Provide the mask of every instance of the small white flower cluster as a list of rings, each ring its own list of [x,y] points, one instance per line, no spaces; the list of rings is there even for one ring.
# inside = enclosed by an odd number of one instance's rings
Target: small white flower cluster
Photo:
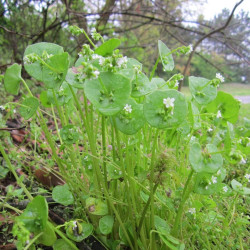
[[[97,79],[100,73],[98,70],[94,70],[96,71],[93,71],[93,78],[96,79]]]
[[[119,171],[115,169],[114,172],[115,174],[119,173],[117,174],[122,175],[122,171],[117,172]]]
[[[250,174],[246,174],[244,177],[248,180],[249,184],[250,182]]]
[[[127,60],[128,62],[127,57],[126,55],[125,57],[119,58],[116,63],[117,63],[118,68],[125,68],[127,65]]]
[[[206,130],[209,132],[212,132],[213,130],[214,129],[210,127]]]
[[[127,104],[126,104],[123,109],[127,112],[129,113],[133,112],[132,111],[131,105]]]
[[[93,60],[97,59],[101,60],[99,59],[103,59],[103,57],[99,55],[95,54],[93,54],[92,57]]]
[[[226,186],[225,186],[222,188],[225,193],[228,191],[228,187]]]
[[[73,226],[72,228],[73,230],[77,229],[77,222],[75,221],[72,222]]]
[[[175,98],[173,98],[167,97],[169,98],[164,98],[163,100],[163,104],[164,104],[166,108],[173,107],[174,107],[174,104]]]
[[[196,213],[196,209],[195,208],[191,208],[187,211],[191,214],[195,214]]]
[[[211,182],[210,180],[208,184],[210,185],[218,183],[217,182],[217,177],[213,176],[211,178]],[[208,186],[206,186],[205,188],[207,191],[208,187]],[[220,174],[219,170],[217,173],[218,174],[219,173]]]
[[[224,78],[220,73],[216,73],[216,78],[220,80],[222,82],[224,82]]]
[[[4,111],[5,109],[5,107],[1,105],[0,106],[0,111]]]
[[[247,159],[244,159],[243,155],[241,158],[241,161],[238,163],[243,165],[247,163]]]
[[[164,98],[163,101],[163,103],[167,109],[171,109],[171,115],[173,115],[173,111],[175,99],[176,98],[172,98],[168,97],[169,98]]]
[[[174,87],[178,87],[179,85],[179,81],[176,81]]]
[[[217,118],[221,118],[222,116],[221,111],[219,109],[216,116]]]

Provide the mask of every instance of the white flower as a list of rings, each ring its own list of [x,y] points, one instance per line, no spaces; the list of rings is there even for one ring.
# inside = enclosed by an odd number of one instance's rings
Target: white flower
[[[196,139],[196,137],[195,136],[191,136],[190,141],[195,141]]]
[[[212,182],[213,184],[217,183],[217,177],[212,176]]]
[[[222,116],[221,111],[219,109],[216,116],[217,118],[221,118]]]
[[[73,221],[72,225],[73,223],[73,229],[76,229],[77,227],[77,222],[75,221]]]
[[[220,175],[221,174],[221,170],[218,170],[217,173],[217,175]]]
[[[249,183],[250,181],[250,174],[246,174],[244,177],[248,180]]]
[[[165,97],[163,100],[163,104],[165,104],[166,108],[173,107],[174,107],[174,104],[175,98],[169,98],[168,96],[167,100]]]
[[[131,105],[127,104],[124,106],[124,110],[129,113],[133,112],[132,111]]]
[[[227,192],[228,191],[228,187],[226,186],[224,186],[223,189],[224,192]]]
[[[246,164],[247,161],[242,157],[240,163],[241,164]]]
[[[2,111],[5,110],[4,106],[0,106],[0,110]]]
[[[105,61],[106,60],[102,57],[100,58],[99,59],[99,65],[103,66]]]
[[[119,175],[122,175],[122,171],[119,171]]]
[[[216,73],[216,78],[220,80],[222,82],[224,82],[224,78],[220,73]]]
[[[124,67],[126,66],[128,59],[127,61],[127,56],[120,58],[117,60],[117,64],[119,68]]]
[[[208,186],[206,186],[205,188],[207,191],[208,187]]]
[[[189,49],[189,51],[185,54],[190,54],[193,50],[193,45],[191,44],[187,46]]]
[[[95,70],[93,73],[95,78],[99,78],[98,77],[100,73],[98,70]]]
[[[16,113],[16,109],[13,109],[13,113]]]
[[[92,169],[92,165],[89,165],[88,168],[90,171]]]
[[[189,213],[194,214],[196,213],[196,209],[194,208],[190,208],[188,211]]]
[[[174,87],[178,87],[179,85],[179,81],[176,81]]]
[[[100,55],[94,54],[92,55],[92,59],[96,60],[94,59],[99,59],[99,61],[102,57]]]
[[[212,128],[207,128],[209,129],[206,131],[211,132],[214,130]]]

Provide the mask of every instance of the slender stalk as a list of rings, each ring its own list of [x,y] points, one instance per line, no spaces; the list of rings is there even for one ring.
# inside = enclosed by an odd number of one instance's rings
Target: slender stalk
[[[151,72],[149,79],[151,81],[154,75],[156,68],[157,70],[158,62],[159,64],[161,57],[160,59],[160,55],[157,59],[155,64]]]
[[[182,199],[178,209],[177,214],[175,218],[175,220],[171,233],[173,236],[177,236],[177,231],[180,224],[183,211],[184,205],[191,191],[192,190],[187,191],[188,186],[192,178],[192,176],[194,172],[192,169],[185,184],[182,196]]]

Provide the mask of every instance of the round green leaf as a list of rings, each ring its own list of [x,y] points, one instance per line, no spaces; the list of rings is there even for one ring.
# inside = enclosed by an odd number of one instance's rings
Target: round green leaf
[[[207,79],[199,77],[195,77],[191,76],[190,78],[189,76],[189,85],[190,91],[193,97],[199,104],[204,105],[205,105],[209,103],[215,99],[217,94],[217,88],[213,86],[210,84],[205,87],[204,86],[210,81]]]
[[[208,195],[222,191],[221,190],[221,180],[220,176],[218,176],[203,172],[196,174],[194,189],[194,192],[200,194],[204,195]],[[212,178],[214,177],[218,179],[215,180],[218,182],[214,183],[212,182]]]
[[[75,77],[76,75],[71,68],[70,68],[67,73],[65,80],[68,83],[73,87],[79,89],[83,89],[84,87],[83,81],[82,83],[77,81]]]
[[[101,233],[105,235],[110,234],[112,231],[113,226],[114,222],[114,220],[113,216],[108,215],[103,217],[99,220],[99,228]]]
[[[4,82],[5,90],[9,93],[15,95],[17,95],[19,91],[21,78],[21,65],[15,64],[14,64],[9,67],[8,67],[4,76]]]
[[[63,185],[60,185],[53,188],[52,195],[53,200],[65,206],[73,204],[74,200],[74,198],[72,194],[69,189],[67,184]]]
[[[239,182],[234,179],[231,181],[231,185],[233,189],[234,190],[238,193],[244,195],[249,195],[250,193],[250,188],[245,187]]]
[[[149,80],[147,76],[143,73],[138,73],[140,74],[135,74],[134,78],[132,81],[132,91],[131,96],[134,97],[140,97],[150,93],[151,92],[157,89],[157,87],[154,81],[153,82],[149,82]]]
[[[101,199],[97,199],[92,197],[90,197],[86,199],[86,207],[91,214],[98,215],[102,216],[108,214],[108,210],[107,203],[102,201]]]
[[[207,111],[212,113],[216,113],[220,110],[223,119],[224,119],[234,124],[235,123],[237,122],[239,113],[240,106],[240,102],[233,97],[232,95],[221,91],[219,91],[217,96],[214,101],[207,105]]]
[[[91,235],[93,231],[93,225],[85,222],[80,222],[82,223],[77,222],[81,225],[78,225],[76,229],[73,229],[71,224],[66,230],[67,237],[74,241],[79,242],[80,242]]]
[[[169,128],[174,127],[179,125],[186,119],[187,111],[187,104],[185,100],[185,98],[183,94],[175,90],[170,90],[160,91],[158,90],[145,97],[144,105],[143,110],[144,108],[144,114],[147,121],[151,126],[158,128]],[[166,110],[165,106],[163,102],[163,99],[167,99],[168,98],[174,98],[174,104],[173,115],[166,113],[164,113]]]
[[[203,158],[201,149],[201,145],[198,143],[196,142],[191,144],[189,154],[189,161],[191,165],[191,166],[195,172],[202,172],[202,171],[204,168]]]
[[[18,220],[24,223],[25,227],[31,232],[35,233],[39,233],[43,231],[45,228],[47,223],[48,217],[48,205],[46,200],[45,197],[41,196],[37,196],[29,203],[24,211],[17,219]]]
[[[61,54],[52,56],[45,62],[51,67],[47,67],[45,64],[42,69],[42,79],[41,81],[45,83],[45,86],[49,89],[58,89],[61,85],[63,81],[64,81],[68,70],[69,62],[69,57],[68,53],[63,53]]]
[[[28,119],[32,117],[36,112],[36,111],[39,106],[39,101],[36,99],[38,98],[30,97],[28,98],[27,98],[22,102],[22,106],[19,109],[20,114],[23,118],[27,120]]]
[[[118,114],[116,116],[115,121],[116,119],[117,128],[122,132],[125,134],[131,135],[136,133],[144,124],[146,120],[145,119],[143,112],[143,105],[141,104],[137,104],[133,99],[129,99],[126,104],[131,106],[132,112],[130,113],[126,112],[124,109]]]
[[[202,150],[200,144],[197,142],[195,142],[191,144],[189,154],[189,160],[192,167],[195,172],[199,172],[214,173],[216,172],[222,167],[223,163],[223,159],[221,155],[222,154],[215,153],[217,152],[217,148],[215,145],[209,144],[206,147],[206,151],[208,155],[209,156],[205,157],[202,154]]]
[[[117,113],[122,110],[126,103],[129,97],[131,90],[131,88],[129,80],[120,74],[116,74],[109,72],[100,73],[99,79],[87,80],[85,81],[84,90],[87,97],[91,102],[102,114],[107,115],[113,115]]]
[[[26,49],[24,53],[24,57],[28,55],[33,53],[38,55],[41,58],[45,50],[49,55],[54,55],[61,54],[64,52],[62,47],[58,45],[52,43],[40,42],[42,43],[38,43],[31,45],[29,45]],[[31,64],[25,64],[24,67],[25,69],[28,73],[30,75],[36,79],[40,81],[43,81],[43,67],[39,61],[36,62]]]
[[[161,61],[163,65],[163,70],[166,71],[172,71],[174,68],[174,62],[171,52],[168,48],[163,42],[159,40],[158,43],[158,47],[159,53],[161,60]]]
[[[101,55],[102,56],[111,55],[114,49],[118,47],[119,46],[121,42],[120,39],[114,38],[112,38],[105,42],[95,50],[95,54]]]

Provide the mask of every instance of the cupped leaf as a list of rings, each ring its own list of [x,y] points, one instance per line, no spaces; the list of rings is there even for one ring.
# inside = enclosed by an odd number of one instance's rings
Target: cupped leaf
[[[163,42],[159,40],[158,43],[158,47],[159,53],[161,60],[161,61],[163,65],[163,70],[166,71],[172,71],[174,68],[174,62],[171,52],[168,48]]]
[[[148,123],[152,126],[158,128],[167,128],[176,127],[180,125],[186,118],[187,112],[187,104],[185,98],[183,94],[175,90],[170,90],[160,91],[158,90],[147,96],[146,96],[143,107],[145,117]],[[174,105],[172,115],[166,108],[164,103],[164,99],[168,99],[169,97],[172,101],[174,99],[173,105]]]
[[[223,164],[223,159],[221,155],[222,154],[217,153],[217,147],[214,145],[210,144],[206,145],[206,146],[205,150],[202,150],[201,145],[197,142],[195,142],[190,145],[189,159],[191,166],[195,172],[199,172],[214,173],[218,171],[221,168]]]
[[[113,216],[108,215],[103,217],[99,220],[99,228],[101,233],[105,235],[109,234],[111,233],[113,228],[114,220]]]
[[[140,62],[133,58],[127,58],[127,68],[135,69],[133,68],[138,67],[140,71],[141,69],[142,71],[142,64]]]
[[[238,193],[244,195],[249,195],[250,193],[250,188],[245,187],[239,182],[234,179],[231,181],[231,185],[233,189],[234,190]]]
[[[24,57],[30,54],[34,54],[33,53],[41,57],[43,56],[44,52],[48,52],[47,53],[49,56],[52,55],[62,54],[64,52],[62,47],[53,43],[41,42],[42,43],[38,43],[31,45],[29,45],[26,49],[24,53]],[[39,61],[35,61],[37,62],[30,64],[26,64],[24,65],[25,69],[28,73],[30,75],[36,79],[40,81],[43,81],[43,67],[44,67]]]
[[[36,196],[27,206],[23,213],[18,217],[16,219],[24,223],[24,225],[29,231],[34,233],[38,233],[42,232],[45,228],[47,223],[48,217],[48,205],[46,200],[45,197],[41,196]]]
[[[59,185],[53,188],[52,195],[53,200],[65,206],[70,205],[74,203],[74,198],[67,184],[63,185]]]
[[[131,87],[129,79],[120,74],[117,74],[109,72],[100,73],[99,79],[86,80],[84,86],[84,90],[87,97],[90,101],[102,114],[107,115],[114,115],[123,109],[129,97],[131,91]]]
[[[222,118],[234,124],[235,123],[237,122],[239,113],[240,106],[240,102],[237,100],[230,94],[220,91],[218,91],[218,94],[214,101],[207,105],[207,111],[212,113],[216,113],[219,111],[221,112]]]
[[[93,225],[89,223],[83,222],[78,222],[76,228],[72,228],[74,227],[71,225],[68,226],[66,230],[67,237],[74,241],[76,242],[80,242],[88,237],[92,234],[93,230]]]
[[[118,47],[120,44],[121,43],[120,39],[115,38],[111,38],[96,49],[95,50],[95,54],[97,54],[103,56],[111,55],[114,49]]]
[[[212,84],[206,84],[210,81],[207,79],[199,77],[195,77],[191,76],[190,78],[189,76],[189,85],[190,91],[193,97],[199,104],[204,105],[208,104],[209,103],[215,99],[217,95],[217,89],[216,87],[211,85]]]
[[[117,126],[118,129],[125,134],[131,135],[136,133],[144,124],[146,120],[145,119],[143,112],[143,106],[142,104],[138,104],[131,98],[127,101],[126,105],[131,107],[132,110],[131,113],[126,112],[124,109],[118,114],[117,114],[115,119]]]
[[[194,188],[194,192],[200,194],[204,195],[208,195],[222,191],[221,190],[221,180],[220,176],[213,175],[209,173],[201,172],[196,175]]]
[[[46,65],[43,66],[42,71],[42,79],[41,81],[45,83],[45,86],[49,89],[58,89],[61,85],[63,81],[64,81],[68,70],[69,62],[69,56],[67,52],[61,54],[52,56],[46,61]]]
[[[39,102],[37,98],[33,97],[28,97],[22,102],[22,106],[19,109],[20,114],[25,120],[29,119],[35,114],[37,109],[39,106]]]
[[[74,73],[72,68],[70,68],[67,73],[65,79],[65,81],[73,87],[77,89],[82,89],[84,88],[84,84],[83,83],[85,82],[79,82],[76,78],[76,73]]]
[[[15,95],[17,95],[19,91],[21,78],[21,65],[19,65],[15,63],[16,64],[14,64],[7,68],[6,72],[4,76],[4,82],[5,90],[9,93]]]
[[[108,210],[107,203],[101,200],[102,199],[98,199],[91,197],[90,197],[86,199],[86,207],[90,213],[94,215],[98,215],[103,216],[108,214]]]
[[[157,84],[156,86],[155,82],[150,82],[147,76],[143,73],[138,73],[140,74],[135,74],[134,78],[132,81],[132,91],[131,96],[134,97],[140,97],[150,93],[151,92],[157,89]]]

